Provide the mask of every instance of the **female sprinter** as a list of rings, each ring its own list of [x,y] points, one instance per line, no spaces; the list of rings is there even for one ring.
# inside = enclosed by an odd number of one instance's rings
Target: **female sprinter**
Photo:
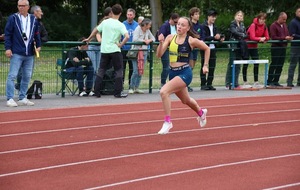
[[[161,33],[158,38],[159,42],[157,49],[157,57],[161,57],[169,46],[170,70],[169,77],[169,81],[162,87],[160,91],[160,95],[162,100],[165,114],[164,122],[162,127],[158,134],[167,134],[172,127],[173,127],[170,116],[171,116],[171,101],[170,96],[173,92],[180,99],[182,103],[187,105],[198,114],[198,121],[201,127],[205,126],[207,121],[206,117],[207,113],[207,109],[200,108],[196,101],[190,97],[188,92],[187,87],[192,81],[192,71],[189,65],[189,56],[191,52],[194,48],[198,48],[204,50],[205,54],[204,58],[205,58],[204,64],[202,69],[204,73],[208,73],[208,63],[210,55],[210,49],[204,42],[199,40],[199,36],[194,32],[193,33],[192,23],[189,18],[185,17],[181,17],[178,21],[177,26],[177,34],[170,34],[164,40],[164,36]]]

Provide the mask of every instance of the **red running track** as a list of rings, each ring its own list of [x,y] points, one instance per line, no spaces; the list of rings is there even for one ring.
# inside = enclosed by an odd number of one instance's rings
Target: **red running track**
[[[170,133],[166,135],[157,135],[162,125],[163,112],[161,102],[88,107],[88,109],[78,108],[56,109],[0,113],[0,189],[141,189],[145,190],[162,189],[170,189],[174,190],[193,189],[300,189],[300,95],[287,95],[285,96],[272,96],[214,99],[198,100],[199,104],[208,108],[208,125],[204,128],[199,128],[196,118],[196,114],[179,101],[172,102],[172,115],[173,127]]]

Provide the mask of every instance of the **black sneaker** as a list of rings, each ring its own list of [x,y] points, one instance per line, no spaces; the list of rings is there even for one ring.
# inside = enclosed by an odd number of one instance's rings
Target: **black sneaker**
[[[188,86],[187,89],[188,87],[188,92],[193,92],[193,89],[192,88]]]
[[[217,89],[211,85],[208,85],[209,90],[213,90],[213,91]]]
[[[125,98],[129,95],[127,94],[122,92],[119,94],[114,95],[114,97],[119,98]]]
[[[100,98],[101,97],[101,93],[96,93],[95,91],[95,94],[93,96],[97,98]]]
[[[292,84],[287,84],[288,87],[294,87],[294,85]]]
[[[210,90],[210,88],[208,86],[204,85],[205,86],[201,86],[201,90]]]
[[[273,84],[278,87],[283,87],[283,85],[282,85],[277,82]]]

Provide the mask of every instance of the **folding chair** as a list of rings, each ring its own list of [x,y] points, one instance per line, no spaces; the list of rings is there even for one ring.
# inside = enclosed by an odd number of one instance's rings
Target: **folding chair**
[[[59,95],[61,92],[61,96],[64,97],[65,97],[65,90],[67,90],[71,96],[75,95],[78,90],[78,87],[76,77],[76,73],[74,72],[67,72],[65,67],[67,63],[68,60],[67,55],[67,51],[63,51],[62,59],[57,59],[56,64],[57,75],[56,88],[56,95]],[[59,82],[61,82],[60,90],[59,88]]]

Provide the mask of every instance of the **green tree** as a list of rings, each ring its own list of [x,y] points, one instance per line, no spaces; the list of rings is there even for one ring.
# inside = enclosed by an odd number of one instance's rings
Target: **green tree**
[[[254,0],[216,0],[212,1],[208,0],[139,0],[132,1],[126,0],[119,1],[121,0],[98,0],[98,19],[102,19],[102,14],[105,8],[113,5],[117,3],[120,3],[124,10],[120,20],[122,21],[126,19],[126,11],[128,8],[132,8],[136,10],[136,15],[139,16],[141,15],[152,19],[152,32],[155,34],[160,25],[169,17],[170,13],[175,12],[179,13],[182,16],[188,16],[188,10],[192,7],[197,6],[201,11],[200,23],[204,21],[206,12],[209,8],[215,8],[219,13],[217,24],[220,28],[226,30],[236,11],[241,10],[245,13],[245,24],[248,25],[257,14],[262,11],[268,13],[267,24],[270,25],[273,21],[277,19],[279,13],[283,11],[288,14],[288,23],[295,15],[295,11],[300,5],[300,1],[286,0],[272,0],[268,1]],[[76,40],[80,37],[89,35],[91,26],[90,27],[91,12],[90,8],[91,0],[86,0],[29,0],[31,5],[38,5],[42,7],[44,13],[43,22],[49,33],[49,40]],[[3,21],[3,28],[7,18],[10,14],[17,12],[17,0],[0,0],[0,10],[4,18]]]

